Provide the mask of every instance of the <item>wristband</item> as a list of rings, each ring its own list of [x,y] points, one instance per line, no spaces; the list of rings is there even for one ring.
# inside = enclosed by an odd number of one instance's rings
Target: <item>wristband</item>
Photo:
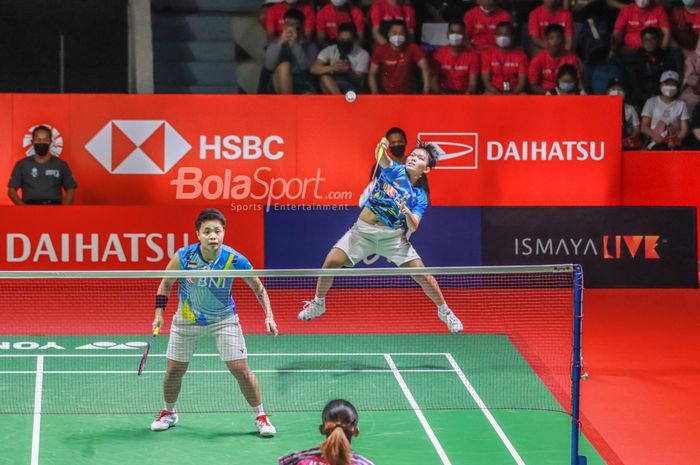
[[[167,305],[169,299],[168,296],[164,295],[156,295],[155,298],[155,307],[156,309],[161,308],[165,309]]]

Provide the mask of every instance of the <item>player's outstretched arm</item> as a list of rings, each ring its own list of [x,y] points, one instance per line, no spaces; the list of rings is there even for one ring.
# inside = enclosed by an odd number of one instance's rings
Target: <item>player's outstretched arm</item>
[[[164,327],[164,312],[167,305],[169,295],[172,287],[175,281],[175,278],[163,278],[159,286],[156,295],[155,317],[153,323],[153,329]],[[165,270],[180,270],[179,258],[177,253],[172,256]]]
[[[274,335],[278,335],[278,330],[274,318],[268,294],[260,279],[256,277],[250,278],[242,278],[245,283],[249,286],[256,296],[257,299],[265,313],[265,323],[267,332]]]

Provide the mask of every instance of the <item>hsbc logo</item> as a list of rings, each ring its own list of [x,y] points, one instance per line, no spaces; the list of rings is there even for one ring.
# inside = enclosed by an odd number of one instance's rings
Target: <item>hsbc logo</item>
[[[111,120],[85,145],[85,149],[110,173],[117,174],[165,174],[192,149],[191,145],[165,120]]]
[[[472,170],[478,168],[478,133],[419,132],[417,138],[419,142],[428,142],[434,145],[438,151],[439,159],[438,165],[433,169],[451,169]]]

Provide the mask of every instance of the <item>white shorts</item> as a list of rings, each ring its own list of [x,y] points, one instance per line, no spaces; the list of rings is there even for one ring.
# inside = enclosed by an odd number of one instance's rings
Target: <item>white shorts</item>
[[[398,266],[410,261],[421,258],[406,237],[403,230],[391,228],[382,224],[374,225],[358,219],[357,221],[334,246],[346,253],[353,266],[372,254],[377,254],[386,258]]]
[[[239,317],[235,315],[228,319],[207,325],[200,325],[184,318],[180,314],[176,314],[173,318],[166,356],[169,359],[181,362],[189,362],[196,349],[199,339],[205,336],[212,336],[222,361],[231,361],[247,358],[247,351],[243,334],[239,321]]]

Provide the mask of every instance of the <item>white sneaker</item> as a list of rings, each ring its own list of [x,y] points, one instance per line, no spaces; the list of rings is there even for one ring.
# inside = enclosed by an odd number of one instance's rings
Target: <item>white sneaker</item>
[[[156,419],[151,424],[150,428],[154,431],[163,431],[168,429],[178,423],[179,419],[176,412],[171,412],[167,410],[161,410]]]
[[[298,315],[298,319],[303,320],[311,320],[325,313],[325,301],[321,302],[314,298],[313,300],[309,301],[305,301],[305,304],[302,310]]]
[[[444,309],[438,308],[438,315],[441,320],[446,324],[450,332],[455,334],[461,332],[463,329],[463,325],[449,307],[445,306]]]
[[[274,426],[269,422],[267,415],[260,415],[256,417],[255,422],[260,435],[264,437],[271,437],[276,434],[276,430]]]

